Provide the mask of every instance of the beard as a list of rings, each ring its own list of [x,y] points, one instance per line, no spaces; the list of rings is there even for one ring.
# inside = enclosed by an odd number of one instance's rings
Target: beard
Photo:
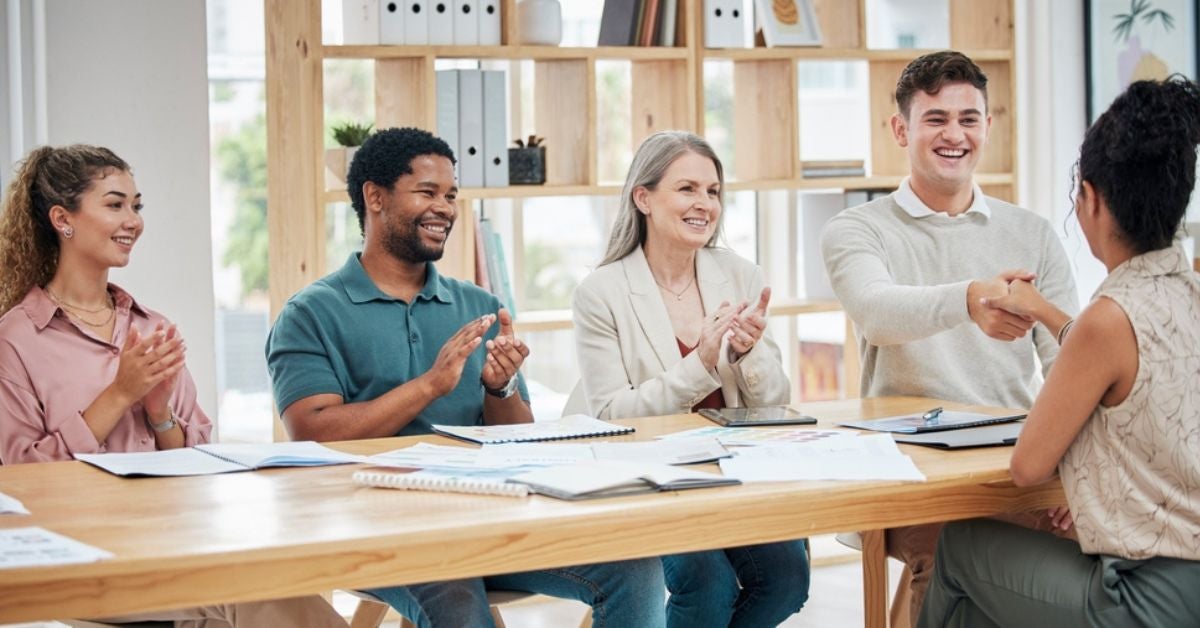
[[[416,263],[439,261],[444,255],[444,242],[436,245],[429,245],[423,240],[419,223],[424,217],[419,217],[409,222],[399,222],[391,218],[385,225],[385,232],[383,240],[383,246],[392,256],[405,262]],[[449,229],[446,234],[447,238],[451,235]]]

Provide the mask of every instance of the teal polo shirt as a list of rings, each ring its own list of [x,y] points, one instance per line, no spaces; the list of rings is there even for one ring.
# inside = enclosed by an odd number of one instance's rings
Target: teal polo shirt
[[[355,252],[341,269],[311,284],[292,297],[280,313],[266,342],[266,355],[276,403],[281,412],[296,401],[317,394],[338,394],[348,403],[370,401],[430,370],[445,342],[469,321],[499,310],[501,304],[497,297],[472,284],[439,275],[433,263],[427,264],[426,284],[411,304],[383,293],[368,276]],[[482,425],[484,393],[480,380],[487,350],[482,343],[468,358],[458,385],[448,394],[433,401],[397,435],[427,434],[433,424]],[[519,395],[528,402],[529,396],[523,379],[519,379]],[[496,337],[498,322],[484,335],[485,340]]]

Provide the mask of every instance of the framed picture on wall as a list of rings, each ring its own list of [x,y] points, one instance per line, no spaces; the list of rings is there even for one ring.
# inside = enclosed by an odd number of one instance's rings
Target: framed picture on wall
[[[787,46],[821,46],[822,36],[813,5],[812,0],[756,0],[756,12],[758,25],[762,28],[764,40],[768,47]]]
[[[1200,43],[1197,35],[1200,30],[1200,11],[1195,0],[1084,0],[1086,69],[1088,122],[1094,121],[1131,82],[1146,79],[1162,79],[1177,72],[1194,80],[1200,67]]]

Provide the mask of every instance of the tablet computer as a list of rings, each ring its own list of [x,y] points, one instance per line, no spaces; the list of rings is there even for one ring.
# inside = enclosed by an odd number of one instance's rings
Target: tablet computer
[[[800,413],[792,408],[784,406],[765,406],[749,408],[724,408],[716,409],[704,408],[697,411],[700,415],[723,426],[730,427],[786,425],[792,424],[807,425],[816,424],[818,419]]]

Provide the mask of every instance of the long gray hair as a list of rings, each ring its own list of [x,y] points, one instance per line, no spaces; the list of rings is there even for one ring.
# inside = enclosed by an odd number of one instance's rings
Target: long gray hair
[[[623,187],[620,208],[612,229],[606,252],[600,266],[606,265],[624,258],[644,243],[647,231],[645,215],[638,210],[634,198],[636,188],[644,187],[650,190],[655,190],[669,166],[686,153],[691,152],[711,159],[715,167],[720,185],[718,198],[723,208],[724,178],[722,163],[706,140],[689,132],[681,131],[662,131],[649,136],[639,147],[634,157]],[[722,236],[724,211],[718,217],[717,227],[706,246],[713,247]]]

